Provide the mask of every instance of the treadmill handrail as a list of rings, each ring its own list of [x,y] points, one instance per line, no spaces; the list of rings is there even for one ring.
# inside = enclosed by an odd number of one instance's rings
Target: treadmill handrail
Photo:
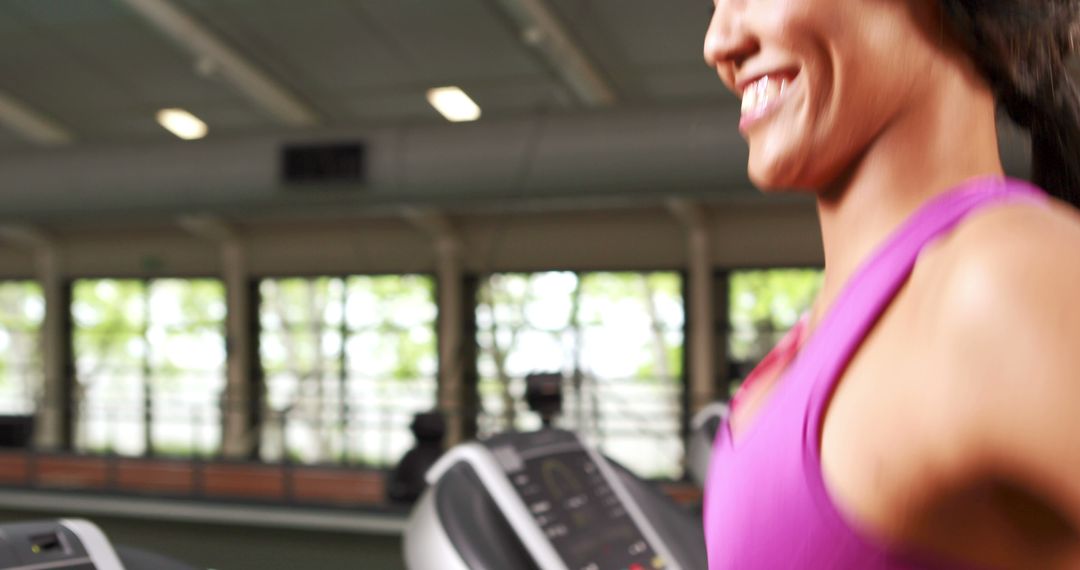
[[[99,570],[125,570],[119,558],[108,539],[96,525],[86,520],[80,519],[60,519],[60,524],[74,533],[82,544],[89,556],[95,568]]]
[[[724,402],[714,402],[705,406],[694,415],[691,420],[691,430],[698,430],[703,428],[706,422],[715,417],[725,421],[730,412],[730,408],[728,404]]]

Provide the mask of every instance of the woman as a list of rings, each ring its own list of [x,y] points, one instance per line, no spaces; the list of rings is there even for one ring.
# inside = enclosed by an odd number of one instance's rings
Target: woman
[[[749,176],[761,190],[795,189],[816,196],[826,260],[824,285],[812,311],[749,377],[718,440],[706,493],[706,535],[711,569],[823,568],[1080,568],[1080,281],[1080,217],[1066,202],[1080,196],[1080,98],[1064,67],[1075,41],[1080,2],[1041,0],[718,0],[705,43],[705,60],[744,102],[740,130],[749,143]],[[998,153],[995,118],[998,105],[1033,134],[1033,180],[1056,197],[1004,176]]]

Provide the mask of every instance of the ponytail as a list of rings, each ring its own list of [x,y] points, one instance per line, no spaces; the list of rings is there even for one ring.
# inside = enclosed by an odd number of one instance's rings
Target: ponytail
[[[1063,85],[1058,87],[1059,94],[1053,101],[1057,104],[1050,113],[1040,113],[1034,117],[1029,127],[1032,144],[1032,180],[1053,195],[1080,208],[1080,97],[1075,83],[1068,74],[1063,72],[1060,78]]]
[[[1080,35],[1080,0],[941,0],[946,19],[991,86],[999,104],[1013,121],[1030,132],[1032,149],[1031,180],[1056,197],[1080,207],[1080,89],[1068,72],[1066,61],[1073,53]]]

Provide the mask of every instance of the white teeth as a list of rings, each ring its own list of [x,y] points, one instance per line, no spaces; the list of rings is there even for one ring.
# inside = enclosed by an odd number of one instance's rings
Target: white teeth
[[[788,83],[788,79],[775,79],[765,76],[750,84],[744,89],[741,108],[742,114],[759,113],[765,110],[769,103],[778,99],[786,90]]]

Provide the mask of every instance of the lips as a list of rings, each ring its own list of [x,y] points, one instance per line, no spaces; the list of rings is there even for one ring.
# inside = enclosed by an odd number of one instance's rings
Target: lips
[[[743,87],[741,110],[742,118],[740,122],[740,127],[748,127],[750,123],[762,118],[782,103],[796,77],[793,73],[782,72],[764,75],[759,78],[748,83]]]

